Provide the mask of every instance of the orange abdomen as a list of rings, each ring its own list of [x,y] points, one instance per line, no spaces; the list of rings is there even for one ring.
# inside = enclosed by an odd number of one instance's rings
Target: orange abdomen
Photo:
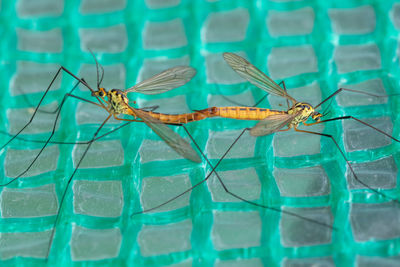
[[[232,107],[212,107],[207,109],[196,111],[202,114],[207,117],[219,117],[235,119],[244,120],[262,120],[272,115],[285,113],[284,111],[272,110],[264,108],[248,107]]]
[[[202,120],[208,118],[205,115],[197,112],[192,113],[180,114],[168,114],[153,112],[150,111],[145,113],[156,119],[162,122],[169,124],[185,124],[190,122]]]

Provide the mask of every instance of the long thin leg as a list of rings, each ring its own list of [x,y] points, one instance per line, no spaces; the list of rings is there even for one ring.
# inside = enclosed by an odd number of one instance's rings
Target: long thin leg
[[[59,104],[56,109],[51,111],[47,110],[38,109],[37,112],[48,114],[54,114],[59,110],[60,106]],[[24,100],[28,105],[29,107],[34,106],[30,101],[26,94],[23,94],[22,96]],[[73,95],[72,94],[71,96],[72,92],[76,89],[74,89],[69,92],[70,96],[75,97],[80,99],[81,98]],[[87,82],[83,79],[85,78],[81,78],[82,81],[86,83]],[[99,104],[89,101],[93,104],[97,105]],[[89,102],[88,100],[82,99],[85,101]]]
[[[317,124],[322,123],[339,120],[352,119],[375,130],[383,134],[388,137],[397,142],[400,142],[400,140],[395,138],[392,136],[377,128],[363,121],[352,116],[342,116],[344,117],[330,118],[332,119],[323,120],[321,121],[308,124],[307,123],[303,123],[304,125],[309,126]]]
[[[196,184],[190,188],[186,190],[180,194],[155,207],[143,210],[139,212],[134,212],[131,216],[148,212],[159,208],[179,198],[189,192],[203,183],[209,179],[211,175],[215,170],[224,157],[226,156],[231,149],[245,132],[245,131],[250,129],[245,128],[241,133],[235,140],[224,154],[217,164],[216,165],[212,170],[206,177],[206,178]],[[198,149],[203,156],[203,153],[196,143],[195,144]],[[209,162],[207,159],[208,165],[212,166]],[[203,157],[206,159],[205,155]]]
[[[17,134],[16,134],[11,138],[3,145],[1,146],[0,150],[1,150],[5,147],[17,137],[25,128],[29,126],[36,114],[40,106],[48,92],[55,80],[59,74],[61,70],[61,67],[56,73],[49,85],[39,102],[34,111],[30,119],[27,124],[20,129]]]
[[[58,144],[68,144],[68,145],[72,144],[76,145],[83,144],[87,144],[91,141],[75,142],[50,141],[36,140],[26,139],[21,137],[12,135],[6,132],[0,131],[0,133],[13,137],[19,140],[35,143],[39,143]],[[79,83],[70,91],[70,92],[66,94],[66,96],[75,98],[80,100],[100,107],[104,109],[105,109],[105,107],[97,103],[78,96],[72,94],[72,93],[75,89]],[[95,141],[104,137],[114,132],[127,125],[133,121],[142,122],[144,121],[136,120],[121,119],[119,120],[129,121],[129,122],[118,127],[96,138]],[[43,111],[41,112],[50,113],[55,113],[60,110],[61,106],[60,104],[54,111]],[[155,106],[154,109],[158,107],[159,106]],[[81,81],[84,81],[83,77]]]
[[[49,141],[48,144],[70,145],[82,145],[90,143],[92,141],[83,141],[73,142],[53,141]],[[114,132],[115,132],[131,123],[131,121],[128,121],[128,122],[112,130],[95,138],[94,141],[96,141]],[[45,143],[47,142],[42,140],[38,140],[26,139],[21,137],[17,137],[16,139],[28,142],[35,143]],[[6,132],[2,132],[2,130],[0,133],[12,136],[12,135]]]
[[[378,95],[365,92],[358,90],[344,88],[340,88],[337,90],[325,99],[320,103],[313,108],[316,109],[328,100],[333,97],[339,93],[343,91],[346,91],[358,93],[370,96],[377,97],[383,97],[396,96],[400,95],[400,94],[396,94],[382,95]]]
[[[66,94],[65,94],[61,102],[57,113],[56,116],[51,133],[48,138],[44,143],[44,144],[37,155],[24,171],[5,184],[0,184],[0,187],[6,186],[10,184],[18,179],[30,170],[30,169],[37,160],[48,144],[55,133],[56,126],[63,106],[66,100],[69,96],[70,94],[68,93]],[[27,125],[26,125],[15,135],[6,143],[6,145],[16,138],[18,134],[20,134],[22,131],[24,129],[30,124],[33,119],[33,116]],[[71,92],[79,85],[80,81],[78,81],[76,85],[72,88]],[[40,105],[40,102],[35,111],[36,114],[36,111]],[[41,102],[43,100],[43,96],[42,98]]]
[[[60,201],[60,203],[55,220],[53,226],[52,232],[51,232],[49,244],[46,258],[48,259],[50,251],[52,245],[55,232],[62,210],[63,202],[64,204],[65,197],[72,181],[72,180],[80,165],[88,151],[90,147],[93,143],[97,135],[102,128],[111,117],[113,115],[109,114],[108,116],[100,126],[95,133],[92,138],[87,147],[83,153],[73,172],[68,181]]]
[[[137,212],[133,213],[132,216],[152,211],[161,207],[177,199],[191,191],[208,180],[211,176],[214,173],[227,194],[228,194],[242,201],[255,206],[279,212],[299,218],[331,229],[338,230],[331,225],[308,218],[295,213],[272,207],[264,205],[251,201],[247,200],[240,196],[230,191],[224,183],[219,175],[216,171],[216,169],[222,161],[241,137],[246,131],[250,130],[250,128],[245,128],[240,134],[234,141],[223,155],[214,167],[204,154],[200,148],[197,143],[188,131],[186,127],[183,124],[182,126],[203,157],[207,162],[207,163],[212,169],[205,179],[202,180],[183,192],[176,196],[155,207]]]
[[[70,75],[78,81],[78,83],[81,83],[87,87],[90,91],[94,93],[94,90],[83,80],[74,75],[74,74],[67,69],[61,66],[57,71],[55,75],[41,98],[32,115],[29,121],[11,138],[4,144],[0,147],[0,151],[1,150],[5,147],[11,142],[23,131],[30,125],[39,109],[43,101],[54,82],[61,71],[63,71]],[[96,98],[100,101],[97,97]]]
[[[38,113],[53,114],[55,114],[58,110],[59,106],[54,110],[52,111],[40,109],[37,110]],[[29,100],[29,99],[25,94],[23,95],[22,96],[26,103],[28,103],[28,106],[34,106]]]
[[[294,129],[295,131],[300,132],[312,134],[326,137],[330,138],[334,143],[346,162],[347,165],[351,171],[356,180],[361,184],[366,187],[370,190],[377,194],[394,201],[399,202],[397,199],[392,198],[381,192],[371,187],[367,184],[360,180],[353,169],[352,165],[350,163],[344,153],[342,149],[341,149],[336,141],[332,135],[326,134],[310,131],[302,130],[295,128]]]

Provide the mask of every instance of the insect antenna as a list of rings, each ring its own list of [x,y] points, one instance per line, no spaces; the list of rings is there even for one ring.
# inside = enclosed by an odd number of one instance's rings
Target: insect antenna
[[[97,80],[97,89],[99,89],[104,77],[104,69],[102,65],[97,61],[97,59],[91,49],[88,49],[90,52],[96,64]],[[101,76],[99,72],[99,71],[99,67],[101,71]]]
[[[339,88],[339,89],[335,91],[335,92],[330,95],[320,103],[318,105],[314,106],[314,109],[316,109],[324,103],[336,95],[343,91],[345,91],[357,93],[366,95],[381,98],[379,97],[384,97],[399,96],[400,94],[400,93],[391,94],[383,95],[379,95],[366,92],[358,90],[352,89],[343,88]]]

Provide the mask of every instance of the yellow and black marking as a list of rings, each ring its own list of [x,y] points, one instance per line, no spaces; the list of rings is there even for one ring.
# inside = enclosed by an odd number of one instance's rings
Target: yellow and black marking
[[[135,109],[129,105],[129,99],[123,91],[117,89],[113,89],[107,92],[104,88],[100,88],[92,95],[96,95],[102,98],[107,104],[110,112],[115,115],[124,114],[132,116],[136,118]],[[168,114],[142,110],[141,111],[154,118],[161,122],[168,124],[185,124],[190,122],[202,120],[208,118],[208,116],[204,114],[196,112],[183,114]],[[107,97],[107,100],[104,98]]]
[[[314,108],[310,104],[302,102],[298,102],[287,111],[287,114],[291,114],[298,113],[298,114],[288,125],[289,128],[295,128],[301,123],[303,123],[307,121],[310,116],[311,116],[313,120],[318,121],[319,121],[322,114],[316,112]]]

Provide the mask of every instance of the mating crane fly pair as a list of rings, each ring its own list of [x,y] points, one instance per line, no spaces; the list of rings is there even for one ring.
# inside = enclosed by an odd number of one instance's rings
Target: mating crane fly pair
[[[288,110],[284,111],[253,107],[212,107],[201,110],[197,110],[192,113],[172,115],[154,112],[145,108],[133,108],[129,103],[128,93],[133,92],[148,94],[158,94],[186,84],[197,72],[191,67],[177,67],[169,69],[126,90],[113,89],[108,91],[100,86],[103,78],[104,72],[101,66],[102,74],[98,73],[99,67],[96,59],[97,73],[97,90],[93,90],[84,79],[79,78],[63,67],[59,69],[45,92],[27,124],[1,147],[4,148],[13,140],[31,123],[50,88],[61,71],[65,72],[78,81],[74,88],[65,95],[58,108],[52,132],[46,141],[35,141],[44,143],[43,147],[25,171],[2,186],[8,185],[26,173],[32,166],[49,143],[72,144],[67,142],[55,142],[51,140],[55,132],[55,128],[62,108],[67,98],[72,97],[98,106],[107,111],[109,115],[99,127],[90,141],[84,142],[87,146],[77,164],[64,189],[52,231],[48,249],[49,253],[66,194],[72,180],[82,161],[93,142],[106,135],[117,130],[131,122],[143,122],[147,125],[178,153],[191,161],[200,162],[200,158],[191,145],[166,125],[175,125],[182,126],[203,157],[212,169],[204,179],[178,195],[153,208],[134,213],[135,214],[151,211],[167,204],[182,196],[207,181],[214,172],[226,192],[236,198],[256,206],[281,212],[333,229],[332,225],[317,221],[294,213],[247,200],[229,190],[215,170],[243,134],[248,130],[252,136],[266,135],[280,131],[286,131],[292,128],[296,131],[327,137],[331,139],[345,160],[355,179],[372,191],[385,197],[390,198],[377,190],[369,186],[358,178],[346,156],[332,135],[297,129],[299,124],[312,125],[336,120],[353,119],[389,137],[393,140],[399,142],[399,140],[380,130],[362,121],[351,116],[346,116],[322,120],[323,114],[318,113],[316,109],[341,91],[349,91],[376,97],[385,97],[381,95],[375,95],[355,90],[341,88],[314,107],[307,103],[298,102],[286,92],[285,84],[281,87],[245,59],[232,53],[224,53],[224,60],[242,77],[268,93],[286,98],[288,105]],[[213,117],[219,117],[246,120],[259,120],[260,122],[250,129],[246,128],[235,140],[218,162],[213,167],[183,124]],[[111,117],[129,122],[108,133],[98,136],[99,132]],[[98,103],[71,94],[80,82],[91,91],[91,95],[97,99]],[[120,118],[119,114],[131,115],[133,119]],[[315,121],[308,124],[307,120],[311,117]]]

